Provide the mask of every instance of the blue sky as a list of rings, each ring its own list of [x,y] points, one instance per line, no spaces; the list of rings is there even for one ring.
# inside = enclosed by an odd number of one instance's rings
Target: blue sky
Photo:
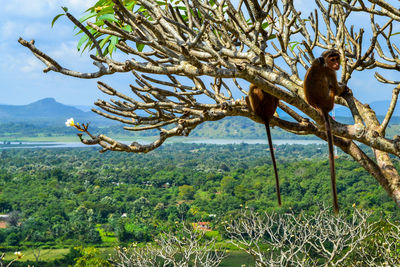
[[[82,15],[85,9],[96,1],[90,0],[32,0],[28,1],[16,0],[2,2],[0,14],[0,104],[23,105],[48,97],[53,97],[59,102],[71,105],[90,105],[99,98],[109,98],[101,93],[96,86],[97,79],[89,80],[83,80],[71,77],[67,77],[53,72],[43,73],[43,64],[32,55],[29,50],[21,46],[17,41],[20,36],[27,40],[35,39],[37,47],[56,59],[64,66],[71,69],[90,72],[96,70],[86,52],[82,55],[75,49],[78,38],[73,30],[73,25],[64,17],[60,18],[52,29],[51,22],[54,16],[62,12],[61,6],[67,6],[72,14],[78,17]],[[365,74],[354,73],[349,84],[356,96],[364,102],[370,102],[378,100],[387,100],[391,98],[391,87],[384,87],[371,78],[373,71]],[[122,74],[117,77],[115,75],[99,78],[107,83],[127,93],[129,81],[132,77],[128,74]],[[309,14],[311,1],[303,0],[295,0],[305,13]],[[357,19],[357,24],[360,28],[365,21],[365,27],[369,28],[369,21]],[[389,73],[392,78],[396,79],[397,73]]]

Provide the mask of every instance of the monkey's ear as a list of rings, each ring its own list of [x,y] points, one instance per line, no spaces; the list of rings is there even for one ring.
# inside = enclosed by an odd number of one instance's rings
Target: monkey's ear
[[[326,64],[325,63],[325,61],[324,57],[321,57],[317,58],[318,62],[322,65]]]

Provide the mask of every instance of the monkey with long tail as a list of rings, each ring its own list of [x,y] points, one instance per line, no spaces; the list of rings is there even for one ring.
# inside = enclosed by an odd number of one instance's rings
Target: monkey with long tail
[[[263,120],[266,130],[270,152],[274,169],[276,184],[276,190],[278,202],[278,205],[281,206],[281,199],[278,173],[276,163],[273,147],[270,128],[269,123],[273,116],[276,110],[278,105],[279,99],[271,95],[259,88],[254,84],[250,84],[248,98],[246,98],[248,107],[258,116]]]
[[[308,103],[320,112],[324,119],[329,149],[329,157],[333,203],[333,208],[336,215],[339,211],[339,207],[337,195],[335,165],[334,158],[333,141],[330,123],[329,120],[329,112],[333,109],[335,96],[341,95],[349,89],[345,86],[340,86],[338,82],[337,83],[336,71],[340,69],[340,55],[338,51],[334,49],[331,49],[326,51],[318,58],[313,61],[305,76],[304,83],[304,92],[306,100]]]

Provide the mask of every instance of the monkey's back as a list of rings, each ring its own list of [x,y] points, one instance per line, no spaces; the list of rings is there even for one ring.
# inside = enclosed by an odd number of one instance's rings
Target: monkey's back
[[[328,69],[323,66],[319,66],[313,63],[312,67],[307,71],[304,82],[304,92],[306,100],[310,105],[325,112],[329,112],[333,109],[334,101],[334,96],[333,92],[329,87],[331,77],[329,75],[325,75],[325,73],[330,73]]]
[[[250,84],[249,97],[250,107],[254,113],[263,119],[263,121],[270,121],[274,114],[278,105],[279,99],[265,92],[261,89],[252,84],[251,86]]]

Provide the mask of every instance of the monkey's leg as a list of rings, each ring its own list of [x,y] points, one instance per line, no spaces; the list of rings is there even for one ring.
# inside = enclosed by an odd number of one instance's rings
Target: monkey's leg
[[[270,151],[271,156],[273,164],[275,176],[276,184],[276,190],[278,201],[278,205],[281,206],[281,199],[279,182],[279,178],[274,153],[271,135],[269,124],[268,120],[264,122],[265,125]]]
[[[332,191],[333,203],[333,207],[335,214],[338,214],[339,210],[338,200],[337,193],[336,182],[335,165],[334,158],[333,139],[330,125],[328,112],[322,112],[324,117],[326,130],[327,134],[328,143],[329,151],[329,162],[330,166],[331,182]]]

